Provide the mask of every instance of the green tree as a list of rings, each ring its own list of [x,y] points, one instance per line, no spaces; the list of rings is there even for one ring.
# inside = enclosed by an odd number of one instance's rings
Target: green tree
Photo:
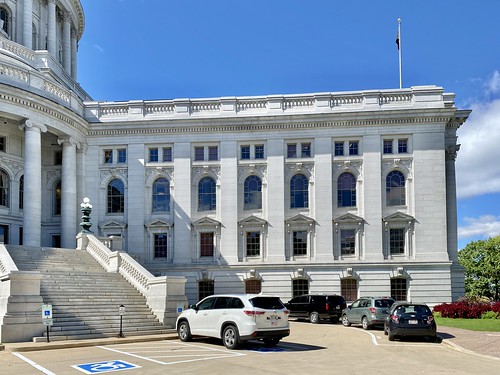
[[[467,296],[474,297],[481,296],[491,298],[497,301],[499,300],[500,284],[500,234],[499,236],[485,240],[474,241],[470,243],[463,249],[459,251],[459,261],[465,270],[465,288]]]

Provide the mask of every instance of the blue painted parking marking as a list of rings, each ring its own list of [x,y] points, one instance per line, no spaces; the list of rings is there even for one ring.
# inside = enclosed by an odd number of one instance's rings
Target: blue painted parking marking
[[[91,363],[84,364],[74,365],[72,367],[86,374],[98,374],[115,371],[127,370],[132,369],[138,368],[142,367],[131,363],[119,360],[113,360],[111,361],[106,361]]]

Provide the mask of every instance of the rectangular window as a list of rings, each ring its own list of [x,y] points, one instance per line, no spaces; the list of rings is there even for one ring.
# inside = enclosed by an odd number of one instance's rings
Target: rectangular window
[[[214,161],[218,160],[218,147],[216,146],[212,146],[208,147],[208,153],[209,161]]]
[[[214,294],[214,281],[212,280],[200,280],[198,283],[198,293],[199,295],[198,300],[200,300],[204,298]]]
[[[264,159],[264,145],[255,145],[255,159]]]
[[[341,295],[344,297],[346,301],[355,301],[357,298],[357,280],[355,279],[350,279],[346,278],[341,280]]]
[[[353,229],[348,229],[346,230],[342,230],[340,231],[341,235],[341,255],[354,255],[355,253],[355,230]]]
[[[247,232],[246,235],[246,252],[247,256],[251,257],[254,256],[260,256],[260,232]]]
[[[163,147],[162,152],[162,161],[165,162],[172,162],[173,159],[172,154],[172,147]]]
[[[250,146],[246,145],[245,146],[241,146],[241,160],[249,160],[250,158]]]
[[[307,231],[294,231],[293,234],[293,255],[296,256],[307,255]]]
[[[405,240],[404,235],[404,228],[391,228],[390,231],[390,237],[389,241],[390,253],[392,255],[397,255],[404,254],[404,244]]]
[[[112,164],[113,162],[113,150],[107,149],[108,150],[104,150],[104,163],[107,164]]]
[[[213,257],[214,255],[214,233],[212,232],[203,232],[201,233],[200,234],[200,257]]]
[[[337,156],[343,156],[344,154],[344,142],[335,142],[334,145],[334,155]]]
[[[349,155],[358,155],[359,153],[359,142],[357,141],[349,141]]]
[[[117,152],[118,153],[117,158],[118,158],[117,162],[120,163],[126,163],[126,149],[118,149]]]
[[[310,293],[309,292],[309,281],[306,279],[296,279],[292,280],[292,293],[293,293],[292,297],[295,297]]]
[[[154,257],[157,258],[166,258],[167,256],[167,244],[168,236],[165,232],[161,234],[155,234],[154,237]]]
[[[159,161],[158,156],[159,158],[158,149],[159,148],[150,148],[149,151],[149,162],[157,162]]]
[[[302,143],[301,146],[301,156],[302,158],[311,157],[311,143]]]
[[[391,281],[391,298],[392,298],[397,301],[406,301],[407,299],[407,280],[404,278],[392,278]]]
[[[204,159],[204,147],[195,147],[195,161],[203,161]]]
[[[393,144],[393,140],[392,139],[390,140],[384,140],[383,143],[383,153],[386,154],[391,154],[393,153],[393,149],[392,144]]]
[[[62,157],[63,159],[62,151],[55,151],[54,156],[54,165],[62,165]]]
[[[6,138],[4,137],[0,137],[0,151],[5,152],[6,150]]]
[[[398,139],[398,153],[408,153],[408,140],[406,139]]]
[[[296,158],[297,156],[297,144],[287,144],[287,157],[290,158]]]

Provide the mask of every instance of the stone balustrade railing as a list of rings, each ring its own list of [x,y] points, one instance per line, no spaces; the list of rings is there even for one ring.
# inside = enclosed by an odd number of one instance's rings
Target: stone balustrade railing
[[[89,122],[102,122],[125,121],[129,119],[135,121],[164,118],[177,118],[230,117],[245,116],[251,113],[253,116],[310,113],[329,113],[355,111],[373,111],[403,109],[433,108],[438,109],[453,106],[454,94],[445,94],[441,87],[433,86],[416,86],[406,89],[380,90],[340,93],[324,93],[297,95],[280,95],[249,97],[226,97],[210,99],[177,99],[161,101],[98,102],[85,102],[85,116]]]
[[[81,233],[77,236],[78,242],[78,248],[86,251],[93,256],[96,261],[108,272],[117,272],[121,275],[145,297],[148,305],[163,324],[173,325],[177,316],[177,312],[178,306],[187,307],[187,299],[184,291],[186,279],[183,277],[156,277],[153,275],[127,253],[116,251],[112,251],[102,242],[92,234],[87,234]]]
[[[5,275],[11,272],[12,271],[18,271],[18,269],[7,250],[3,244],[0,244],[0,276]]]

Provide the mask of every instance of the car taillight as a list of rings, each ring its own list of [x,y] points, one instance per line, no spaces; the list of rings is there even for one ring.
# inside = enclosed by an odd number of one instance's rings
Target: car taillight
[[[376,308],[372,307],[369,308],[369,309],[372,314],[375,314],[376,312]]]
[[[265,314],[265,312],[263,311],[244,310],[244,313],[249,316],[257,316]]]
[[[326,303],[325,307],[326,311],[329,311],[329,307],[330,307],[328,303]]]
[[[392,314],[391,319],[394,323],[399,324],[399,317],[397,315],[393,315]]]
[[[282,312],[286,315],[287,315],[291,312],[289,310],[285,310]]]
[[[430,324],[432,323],[434,319],[433,316],[428,316],[427,319],[427,323]]]

